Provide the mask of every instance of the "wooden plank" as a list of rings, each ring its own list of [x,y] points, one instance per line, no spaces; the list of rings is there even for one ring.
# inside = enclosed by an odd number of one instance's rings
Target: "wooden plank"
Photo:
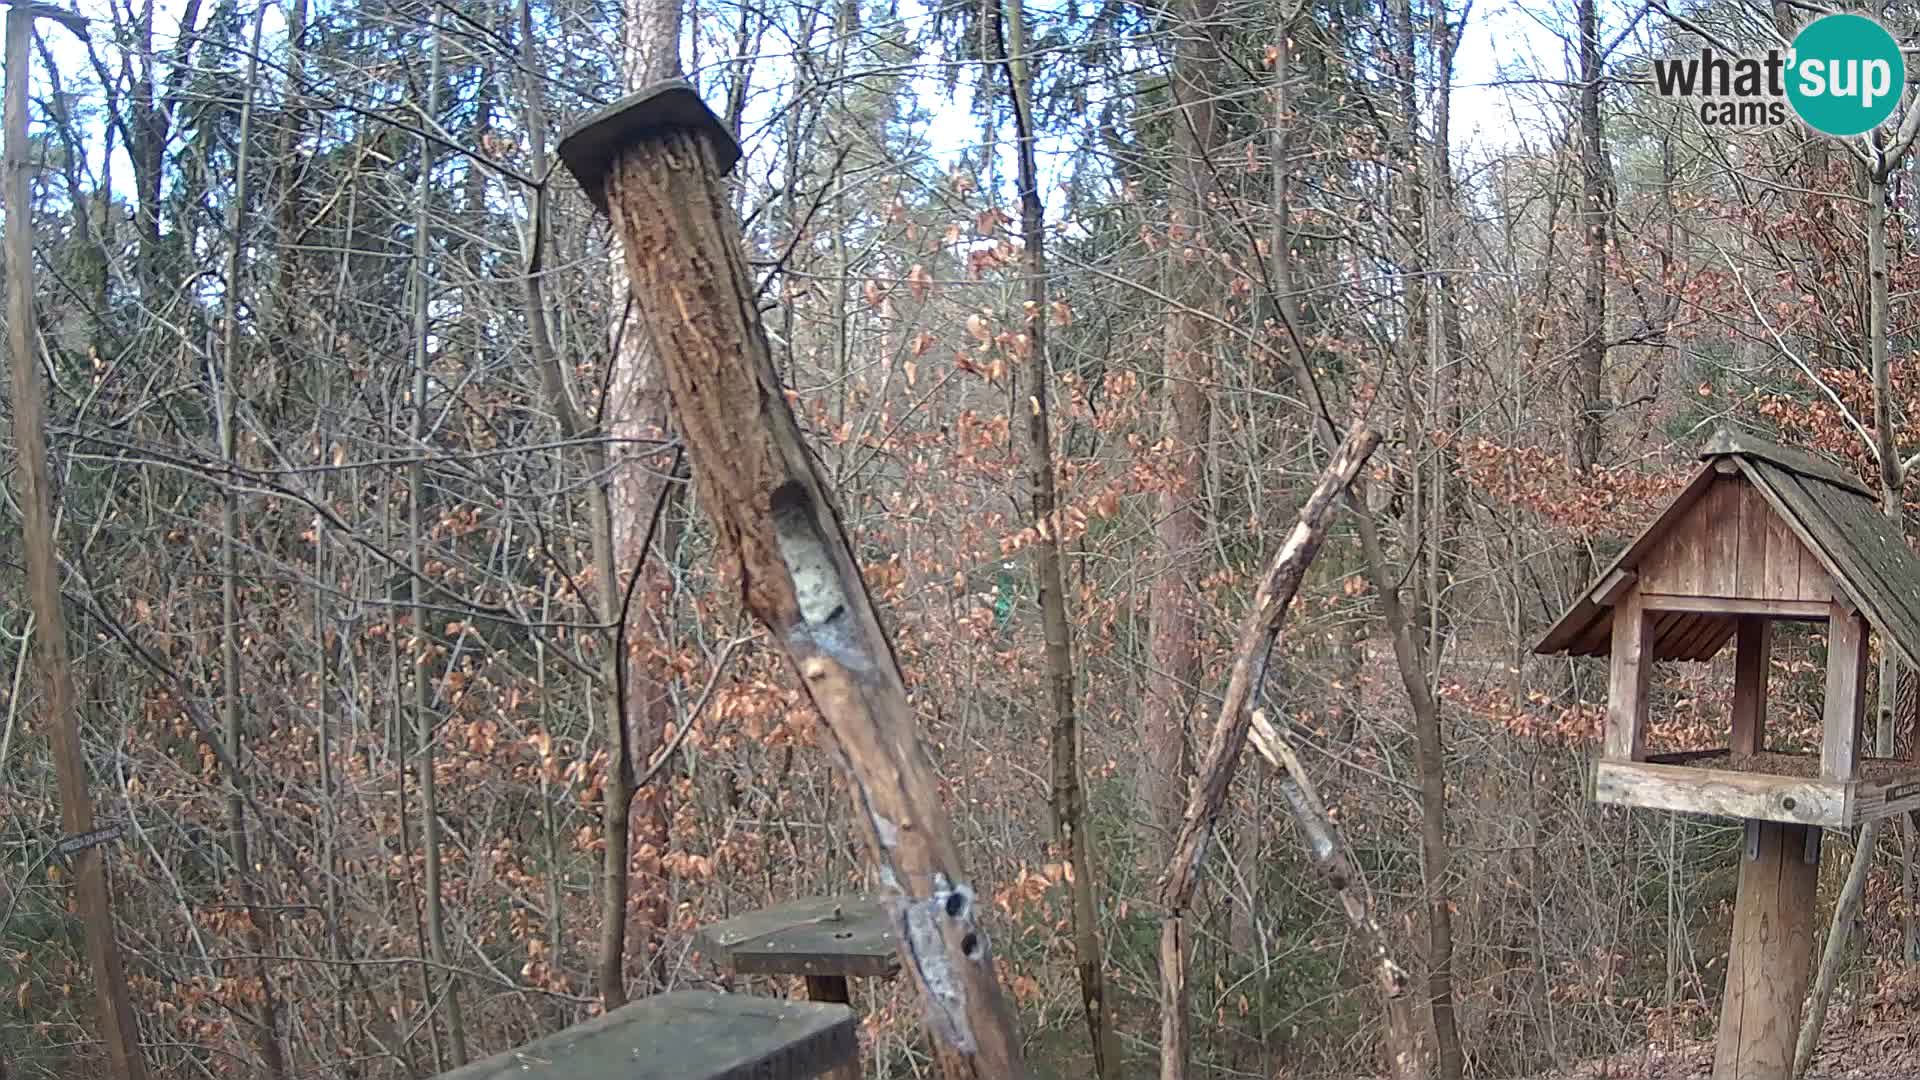
[[[1863,710],[1867,656],[1865,619],[1859,614],[1845,615],[1836,604],[1828,625],[1828,656],[1826,690],[1823,712],[1821,766],[1823,779],[1850,781],[1854,775],[1858,731]]]
[[[1681,658],[1702,661],[1710,659],[1733,633],[1735,622],[1733,617],[1700,615],[1698,624],[1688,636],[1677,654]]]
[[[746,995],[683,991],[651,996],[494,1057],[441,1075],[440,1080],[747,1080],[815,1077],[858,1060],[855,1014],[844,1005],[789,1001]]]
[[[1762,501],[1765,510],[1764,531],[1765,551],[1761,595],[1786,599],[1809,599],[1801,571],[1805,547],[1794,534],[1790,525],[1754,487],[1748,490]],[[1826,600],[1826,595],[1815,599]]]
[[[1611,610],[1609,609],[1607,618],[1595,620],[1586,626],[1580,638],[1565,650],[1569,655],[1580,656],[1608,656],[1611,639]]]
[[[1731,641],[1735,634],[1737,620],[1730,618],[1721,618],[1713,621],[1710,627],[1710,633],[1697,651],[1694,658],[1703,661],[1712,659]]]
[[[1743,851],[1713,1080],[1791,1080],[1793,1058],[1803,1000],[1811,970],[1818,861],[1807,861],[1806,850],[1818,838],[1812,827],[1767,821],[1759,823],[1758,851],[1752,859]]]
[[[1648,615],[1647,654],[1653,661],[1679,658],[1686,642],[1699,631],[1706,616],[1695,613],[1674,613],[1668,620],[1659,620],[1652,614]]]
[[[1707,510],[1719,485],[1713,482],[1703,489],[1698,498],[1675,523],[1657,547],[1647,552],[1639,569],[1642,592],[1682,595],[1701,595],[1705,584],[1701,563],[1702,555],[1706,548],[1705,534],[1709,527]]]
[[[1648,612],[1648,641],[1655,642],[1672,639],[1695,616],[1685,612]],[[1646,610],[1643,603],[1642,611]]]
[[[1735,677],[1732,710],[1732,734],[1730,748],[1736,754],[1752,755],[1764,749],[1765,720],[1768,686],[1771,629],[1767,619],[1753,616],[1739,617],[1736,632]]]
[[[743,154],[734,133],[708,109],[693,87],[677,77],[651,83],[577,121],[560,143],[558,153],[599,212],[610,213],[607,196],[608,176],[616,162],[637,144],[676,132],[697,131],[714,153],[717,171],[723,175],[732,169]]]
[[[1636,572],[1627,569],[1615,568],[1602,577],[1589,594],[1589,600],[1597,606],[1613,606],[1628,587],[1635,583],[1638,576]]]
[[[1742,494],[1749,485],[1743,478],[1723,475],[1713,486],[1698,511],[1702,518],[1702,549],[1699,554],[1699,595],[1733,598],[1742,595],[1737,585],[1741,534],[1740,508]]]
[[[900,968],[891,916],[877,899],[852,896],[805,898],[703,927],[696,935],[697,944],[715,962],[737,974],[892,977]]]
[[[1841,782],[1776,776],[1690,766],[1602,760],[1595,767],[1595,789],[1597,802],[1733,818],[1770,820],[1840,828],[1846,824],[1849,785]]]
[[[1836,597],[1847,590],[1848,568],[1835,561],[1835,548],[1843,545],[1828,542],[1823,537],[1837,541],[1830,520],[1807,495],[1792,474],[1769,469],[1763,464],[1742,462],[1747,475],[1802,546],[1815,560],[1826,576],[1829,590]],[[1802,592],[1807,592],[1803,581]]]
[[[1772,510],[1742,475],[1731,484],[1737,488],[1737,523],[1738,551],[1736,559],[1736,585],[1733,596],[1780,600],[1798,599],[1796,588],[1777,593],[1769,590],[1766,561],[1767,557],[1769,521],[1773,516]]]
[[[1647,714],[1651,659],[1647,645],[1648,620],[1641,607],[1638,590],[1630,590],[1614,610],[1605,752],[1608,758],[1616,760],[1639,760],[1645,756],[1645,723]]]
[[[1814,602],[1830,601],[1844,595],[1833,584],[1831,577],[1817,556],[1796,538],[1797,554],[1800,566],[1800,594],[1802,599]]]
[[[1756,598],[1735,598],[1641,592],[1642,602],[1646,610],[1665,612],[1687,612],[1732,615],[1754,615],[1768,618],[1807,621],[1825,620],[1832,612],[1828,601],[1779,600]]]

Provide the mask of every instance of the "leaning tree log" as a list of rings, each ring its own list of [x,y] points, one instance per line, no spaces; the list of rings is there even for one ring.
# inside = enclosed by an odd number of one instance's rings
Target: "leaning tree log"
[[[1018,1035],[998,983],[988,939],[976,921],[976,895],[960,862],[929,760],[923,751],[895,653],[875,611],[827,487],[805,443],[772,361],[744,256],[739,225],[720,180],[741,155],[735,139],[684,81],[652,85],[584,120],[559,145],[563,163],[610,219],[623,244],[633,303],[663,367],[676,420],[693,466],[700,506],[714,526],[720,556],[737,580],[746,606],[780,644],[830,731],[853,790],[857,818],[889,901],[903,965],[922,991],[932,1042],[945,1074],[953,1078],[1024,1077]]]
[[[1323,541],[1336,504],[1379,442],[1379,434],[1357,422],[1333,455],[1319,481],[1300,510],[1294,526],[1269,565],[1238,631],[1227,689],[1169,859],[1156,885],[1162,913],[1160,951],[1162,1040],[1161,1080],[1184,1080],[1187,1074],[1190,1028],[1187,997],[1187,918],[1197,890],[1202,861],[1223,809],[1252,722],[1251,708],[1263,685],[1269,659],[1293,599]]]

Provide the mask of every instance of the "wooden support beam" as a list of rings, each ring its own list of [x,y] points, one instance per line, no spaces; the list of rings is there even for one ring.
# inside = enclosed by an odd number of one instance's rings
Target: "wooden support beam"
[[[1855,772],[1858,734],[1864,709],[1864,693],[1867,664],[1866,623],[1861,614],[1844,612],[1840,604],[1835,603],[1828,624],[1828,665],[1822,727],[1821,765],[1823,778],[1833,780],[1852,780]]]
[[[814,1002],[832,1004],[851,1005],[849,980],[843,975],[808,975],[804,977],[807,1000]],[[850,1059],[820,1074],[826,1080],[862,1080],[862,1068],[857,1049]]]
[[[1732,738],[1730,747],[1734,754],[1754,755],[1764,749],[1771,631],[1767,620],[1757,616],[1742,616],[1737,623],[1734,694],[1732,708]]]
[[[1817,850],[1818,827],[1768,821],[1748,824],[1758,832],[1757,852],[1743,851],[1713,1080],[1792,1080],[1792,1065],[1802,1006],[1812,965],[1818,861],[1806,853]]]
[[[1621,568],[1614,568],[1590,591],[1588,599],[1597,606],[1614,606],[1624,592],[1637,581],[1638,575],[1635,571]]]
[[[633,307],[660,363],[725,575],[786,655],[840,752],[859,828],[876,867],[902,962],[920,991],[940,1070],[952,1080],[1025,1077],[1019,1033],[1000,987],[977,893],[958,857],[943,793],[919,735],[896,655],[865,585],[830,490],[801,434],[761,322],[736,216],[720,176],[740,153],[731,135],[683,80],[649,87],[588,118],[560,142],[559,153],[569,170],[607,209],[624,251]]]
[[[1758,616],[1799,621],[1816,621],[1828,619],[1832,613],[1832,603],[1825,601],[1766,599],[1664,594],[1641,592],[1640,597],[1643,610],[1658,612],[1686,612],[1719,615]]]
[[[1645,756],[1645,730],[1652,658],[1649,639],[1649,622],[1637,590],[1629,590],[1616,605],[1613,618],[1608,712],[1604,750],[1605,757],[1614,760],[1641,761]]]

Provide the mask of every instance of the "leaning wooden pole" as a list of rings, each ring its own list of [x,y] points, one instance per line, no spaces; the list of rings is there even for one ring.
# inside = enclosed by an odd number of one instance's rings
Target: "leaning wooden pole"
[[[10,6],[6,17],[4,191],[10,353],[19,500],[23,515],[23,544],[47,721],[56,765],[63,827],[69,838],[90,832],[94,826],[54,546],[43,393],[38,372],[38,339],[34,316],[28,124],[29,50],[35,16],[55,17],[84,37],[84,23],[58,9],[36,4]],[[93,844],[73,854],[77,896],[97,998],[102,1037],[118,1076],[127,1080],[144,1080],[145,1070],[114,931],[104,863],[105,845]]]
[[[1332,456],[1320,480],[1299,511],[1298,520],[1269,565],[1237,634],[1227,689],[1167,865],[1156,883],[1162,910],[1160,954],[1161,992],[1161,1080],[1185,1080],[1189,1065],[1190,1022],[1186,979],[1188,946],[1187,917],[1198,888],[1202,861],[1223,809],[1252,722],[1251,709],[1264,683],[1268,660],[1293,599],[1325,537],[1335,505],[1378,444],[1379,434],[1357,422]]]
[[[749,608],[781,645],[831,732],[852,786],[858,819],[893,912],[901,960],[924,995],[929,1032],[944,1073],[951,1078],[1017,1078],[1025,1075],[1017,1032],[999,986],[987,938],[977,922],[978,897],[961,866],[931,764],[924,753],[893,648],[879,621],[826,485],[812,460],[773,364],[744,258],[739,226],[720,180],[741,156],[734,138],[687,84],[676,79],[646,88],[581,122],[559,144],[561,159],[598,207],[607,212],[623,245],[634,303],[665,373],[677,423],[686,443],[702,507],[714,525],[719,549]]]

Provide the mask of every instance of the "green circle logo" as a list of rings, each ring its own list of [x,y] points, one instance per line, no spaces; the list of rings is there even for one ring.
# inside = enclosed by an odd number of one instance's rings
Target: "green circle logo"
[[[1804,122],[1821,133],[1842,137],[1863,134],[1884,122],[1899,104],[1905,87],[1906,69],[1897,41],[1879,22],[1857,14],[1826,15],[1809,22],[1794,39],[1787,92],[1791,105]]]

